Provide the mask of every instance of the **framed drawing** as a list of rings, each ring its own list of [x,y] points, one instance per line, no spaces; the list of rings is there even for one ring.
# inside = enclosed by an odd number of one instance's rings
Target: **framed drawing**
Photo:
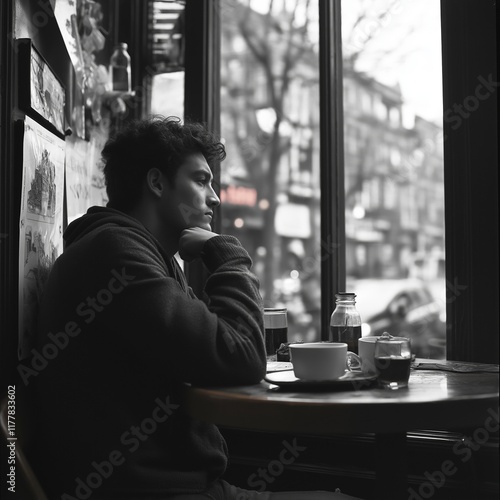
[[[27,357],[35,345],[37,318],[42,292],[51,269],[56,259],[63,251],[64,170],[65,164],[65,141],[28,116],[24,119],[23,154],[23,174],[19,228],[19,347],[19,360]]]
[[[18,79],[19,87],[18,104],[20,109],[35,119],[41,118],[52,126],[59,134],[64,135],[65,127],[65,89],[61,82],[35,47],[30,39],[17,39],[19,56],[18,65]]]

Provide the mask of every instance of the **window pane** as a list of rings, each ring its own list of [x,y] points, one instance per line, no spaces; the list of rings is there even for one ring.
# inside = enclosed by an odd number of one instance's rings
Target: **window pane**
[[[222,232],[237,236],[250,253],[254,262],[254,270],[259,277],[266,307],[286,306],[288,310],[289,340],[318,340],[320,336],[320,265],[319,158],[318,10],[317,3],[306,0],[280,1],[261,0],[255,1],[222,0],[221,81],[221,130],[227,151],[227,159],[223,162],[221,176]]]
[[[383,331],[411,337],[413,352],[420,357],[445,358],[445,319],[446,291],[444,273],[444,210],[440,6],[439,0],[422,0],[418,2],[403,2],[399,0],[344,0],[342,5],[344,76],[345,170],[347,262],[348,290],[357,293],[357,306],[364,324],[363,335],[380,335]]]

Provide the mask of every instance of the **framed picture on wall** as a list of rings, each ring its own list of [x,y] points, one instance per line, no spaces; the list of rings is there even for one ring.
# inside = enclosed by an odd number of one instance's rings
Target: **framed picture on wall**
[[[45,123],[49,123],[59,134],[64,135],[65,125],[65,88],[45,60],[34,46],[31,39],[18,39],[18,81],[19,87],[18,102],[19,108],[36,120],[41,117]]]

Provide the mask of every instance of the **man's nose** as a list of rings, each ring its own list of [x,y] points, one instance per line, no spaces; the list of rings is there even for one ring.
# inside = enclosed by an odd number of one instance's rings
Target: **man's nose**
[[[207,200],[207,204],[211,207],[215,207],[220,205],[220,200],[212,186],[210,186],[210,189]]]

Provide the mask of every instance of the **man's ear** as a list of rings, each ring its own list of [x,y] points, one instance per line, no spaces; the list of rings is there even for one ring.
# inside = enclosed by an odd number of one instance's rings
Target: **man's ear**
[[[161,198],[166,186],[165,185],[165,179],[163,175],[160,170],[156,168],[152,168],[147,172],[146,181],[146,186],[148,191],[156,197]]]

